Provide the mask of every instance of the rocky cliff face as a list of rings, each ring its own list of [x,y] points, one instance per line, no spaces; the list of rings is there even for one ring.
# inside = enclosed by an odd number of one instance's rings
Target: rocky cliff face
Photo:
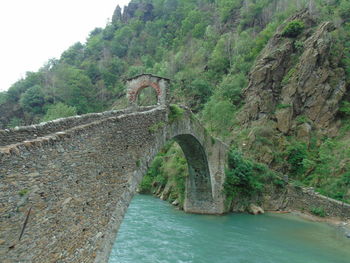
[[[306,10],[289,19],[289,21],[298,20],[305,24],[305,30],[296,38],[289,38],[282,35],[284,25],[279,28],[262,53],[251,72],[249,86],[244,90],[245,104],[239,116],[239,120],[245,127],[269,121],[269,125],[286,135],[296,135],[301,138],[309,136],[310,131],[314,129],[330,136],[336,135],[339,124],[336,118],[340,102],[346,91],[345,71],[339,66],[340,57],[336,57],[331,53],[333,41],[332,34],[336,27],[330,22],[324,22],[317,26],[315,21]]]

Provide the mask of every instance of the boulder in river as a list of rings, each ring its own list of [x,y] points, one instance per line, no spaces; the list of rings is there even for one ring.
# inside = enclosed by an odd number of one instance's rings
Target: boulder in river
[[[248,212],[254,215],[261,214],[265,213],[264,212],[263,208],[260,207],[254,204],[250,204],[248,208]]]

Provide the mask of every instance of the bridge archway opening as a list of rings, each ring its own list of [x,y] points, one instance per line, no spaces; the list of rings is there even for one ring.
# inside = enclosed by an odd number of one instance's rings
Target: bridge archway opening
[[[141,192],[148,189],[144,188],[148,183],[153,185],[151,191],[162,195],[162,199],[177,199],[183,207],[186,212],[199,213],[203,213],[208,203],[213,203],[213,193],[209,168],[206,152],[200,142],[192,134],[182,134],[174,137],[169,141],[165,145],[153,159],[145,176],[140,186]],[[168,182],[172,187],[174,195],[170,196],[170,193],[167,187]]]
[[[197,207],[209,202],[213,201],[211,180],[208,163],[207,156],[203,147],[199,141],[191,134],[182,134],[174,137],[174,139],[180,146],[182,150],[187,161],[188,171],[189,176],[186,181],[186,188],[184,209],[190,212],[197,212],[191,209],[192,206]]]
[[[144,86],[139,89],[137,95],[136,102],[138,106],[148,106],[157,105],[159,102],[159,100],[157,92],[153,87],[149,86]]]
[[[164,78],[150,74],[143,74],[136,76],[126,80],[127,91],[126,89],[129,107],[134,108],[138,106],[138,96],[142,90],[148,87],[152,87],[157,95],[157,101],[154,105],[168,105],[168,91],[169,79]],[[154,91],[149,91],[152,92]]]
[[[157,179],[157,173],[165,173],[165,176],[172,172],[172,176],[180,176],[179,181],[180,185],[177,185],[185,189],[176,189],[182,191],[182,197],[177,196],[176,199],[184,199],[179,201],[184,201],[183,206],[185,212],[202,213],[198,211],[205,211],[204,207],[213,202],[211,179],[209,171],[209,165],[207,155],[203,146],[197,139],[196,137],[190,134],[182,134],[174,137],[166,142],[155,156],[149,165],[149,168],[147,172],[143,174],[144,181],[138,186],[141,191],[146,179],[148,184],[154,185],[152,189],[147,189],[152,191],[160,189],[162,190],[158,193],[163,200],[175,197],[166,192],[166,182],[160,182],[164,179],[162,175]],[[171,185],[173,178],[168,177],[168,181]],[[150,178],[146,178],[146,176],[151,176],[152,182],[148,181]],[[152,184],[157,181],[157,185]],[[114,242],[118,243],[118,238]]]

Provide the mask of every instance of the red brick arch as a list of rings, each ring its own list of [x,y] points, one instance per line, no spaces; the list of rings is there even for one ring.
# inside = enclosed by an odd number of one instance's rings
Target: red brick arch
[[[158,103],[162,92],[158,84],[154,82],[148,81],[150,80],[147,80],[143,81],[135,88],[129,91],[129,98],[130,102],[135,103],[139,94],[141,90],[148,87],[152,87],[156,92],[157,93],[157,97]]]

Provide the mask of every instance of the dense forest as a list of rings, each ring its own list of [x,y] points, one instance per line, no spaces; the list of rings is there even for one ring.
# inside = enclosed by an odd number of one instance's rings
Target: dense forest
[[[123,10],[118,6],[114,11],[111,21],[103,28],[96,28],[90,32],[85,43],[75,43],[57,59],[50,59],[38,72],[27,72],[26,77],[16,82],[5,92],[0,92],[0,128],[12,128],[19,125],[27,125],[62,117],[125,107],[124,80],[141,73],[150,73],[171,79],[171,102],[188,106],[203,122],[209,131],[231,145],[227,186],[228,195],[239,192],[243,187],[253,193],[261,191],[266,180],[265,175],[279,185],[278,175],[288,175],[295,185],[313,186],[317,191],[340,200],[350,201],[350,94],[347,90],[350,82],[350,2],[345,0],[133,0]],[[305,104],[302,92],[292,101],[280,91],[290,86],[300,86],[300,80],[308,69],[302,69],[309,45],[314,39],[316,43],[324,42],[327,47],[319,53],[326,58],[315,61],[317,68],[310,70],[321,75],[328,71],[328,77],[321,83],[316,83],[313,88],[328,86],[344,90],[332,108],[333,115],[323,123],[306,110],[312,106]],[[173,181],[173,191],[169,193],[171,200],[183,200],[184,179],[187,175],[186,162],[178,146],[170,144],[155,160],[141,186],[141,191],[148,191],[155,185],[164,187],[169,181]],[[271,84],[274,97],[267,110],[262,110],[262,106],[251,114],[255,99],[263,90],[259,91],[258,72],[272,60],[278,60],[277,52],[281,52],[283,60],[277,67],[284,68],[282,72],[272,71]],[[280,118],[289,118],[290,127],[285,128],[280,125]],[[294,108],[293,114],[288,113],[289,108]]]

